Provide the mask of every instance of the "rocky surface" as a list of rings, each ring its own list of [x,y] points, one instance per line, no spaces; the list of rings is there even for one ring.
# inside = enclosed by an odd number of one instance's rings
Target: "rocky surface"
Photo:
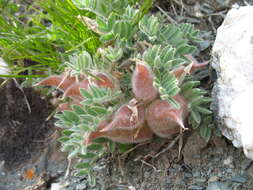
[[[73,177],[74,170],[70,168],[70,174],[67,178],[65,177],[67,164],[66,156],[58,151],[59,147],[54,141],[50,142],[49,150],[33,163],[24,164],[21,168],[11,172],[2,172],[0,186],[0,190],[81,190],[169,190],[167,189],[179,190],[252,190],[253,183],[252,179],[253,175],[253,162],[245,157],[241,149],[234,148],[231,143],[226,141],[223,137],[212,137],[209,143],[205,143],[202,139],[197,137],[195,132],[189,132],[184,138],[183,159],[178,159],[178,145],[176,142],[173,147],[167,149],[173,140],[168,140],[156,138],[151,142],[144,145],[140,146],[125,156],[121,154],[108,154],[97,162],[95,166],[97,182],[95,186],[90,186],[86,177]],[[26,170],[35,168],[36,174],[30,178],[25,177]],[[44,162],[45,158],[48,162],[46,168]]]
[[[253,12],[253,6],[243,6],[245,7],[235,8],[229,11],[222,25],[218,28],[217,35],[213,48],[213,59],[212,66],[217,72],[218,79],[213,91],[213,95],[217,111],[217,115],[220,122],[220,128],[224,136],[231,140],[235,147],[242,147],[243,145],[245,155],[249,158],[253,159],[253,126],[252,128],[253,118],[251,115],[251,109],[253,106],[252,96],[253,92],[253,66],[252,62],[253,58],[253,24],[252,20]]]

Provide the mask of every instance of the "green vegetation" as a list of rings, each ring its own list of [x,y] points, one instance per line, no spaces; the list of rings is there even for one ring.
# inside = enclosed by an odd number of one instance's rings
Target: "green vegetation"
[[[89,89],[82,89],[81,93],[83,98],[82,105],[72,105],[72,111],[66,110],[56,115],[57,120],[56,125],[63,128],[62,137],[58,140],[62,141],[62,151],[69,151],[69,158],[78,157],[83,160],[76,167],[76,175],[88,175],[91,183],[94,183],[93,173],[93,165],[104,153],[108,152],[107,147],[116,147],[113,142],[103,139],[98,139],[92,144],[86,146],[83,142],[89,133],[95,130],[99,123],[108,117],[124,103],[132,98],[131,76],[134,62],[138,60],[147,63],[151,68],[154,74],[154,85],[158,90],[161,99],[167,101],[176,108],[181,107],[173,97],[180,93],[188,100],[188,108],[190,113],[189,122],[196,128],[200,127],[200,135],[209,141],[212,129],[210,111],[206,108],[210,100],[206,95],[205,90],[198,88],[199,82],[192,79],[187,69],[191,68],[191,61],[185,56],[195,52],[195,44],[199,42],[198,31],[190,24],[173,25],[167,23],[162,15],[158,14],[152,16],[147,13],[152,4],[152,0],[146,0],[139,2],[132,0],[90,0],[86,1],[76,0],[47,0],[36,2],[27,6],[20,15],[22,5],[16,5],[7,1],[1,3],[0,9],[3,13],[0,17],[0,54],[8,63],[12,71],[10,77],[21,77],[28,78],[61,73],[66,69],[70,70],[71,75],[89,77],[96,80],[96,73],[101,71],[105,73],[118,73],[121,88],[116,91],[91,85]],[[184,65],[183,74],[178,78],[174,75],[173,71]],[[26,64],[28,59],[32,64]],[[25,70],[29,74],[24,74]]]
[[[20,77],[18,75],[25,71],[28,71],[30,77],[33,77],[32,73],[40,71],[44,72],[47,76],[51,72],[53,73],[63,69],[62,63],[69,57],[67,56],[79,51],[86,50],[92,53],[95,52],[100,43],[96,34],[90,30],[82,20],[80,20],[78,16],[83,15],[89,15],[94,16],[94,14],[80,10],[69,0],[58,0],[54,1],[48,0],[43,1],[37,1],[29,5],[27,4],[16,4],[9,1],[3,1],[0,5],[0,10],[3,14],[0,15],[0,52],[1,56],[9,65],[12,71],[12,76]],[[26,64],[28,59],[32,64]],[[39,75],[35,75],[34,76],[39,77]]]

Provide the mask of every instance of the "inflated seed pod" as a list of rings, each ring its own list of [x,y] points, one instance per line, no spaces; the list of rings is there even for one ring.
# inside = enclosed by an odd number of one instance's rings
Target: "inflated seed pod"
[[[83,99],[83,98],[80,92],[80,88],[83,88],[87,90],[89,86],[89,82],[88,79],[85,79],[79,82],[74,83],[66,89],[63,95],[63,98],[68,97],[69,97],[74,100],[78,101],[82,101]]]
[[[65,91],[70,86],[76,82],[76,78],[71,76],[65,75],[67,74],[63,74],[61,75],[54,75],[46,78],[41,81],[37,84],[35,85],[42,86],[50,86],[58,88],[63,91]]]
[[[146,63],[142,61],[138,61],[136,64],[135,70],[134,70],[132,78],[132,88],[134,96],[138,101],[143,103],[146,104],[150,102],[155,99],[158,95],[158,91],[157,90],[153,85],[154,77],[151,68]]]
[[[132,103],[131,102],[123,105],[115,112],[111,122],[104,128],[103,127],[102,131],[112,131],[117,129],[130,130],[138,128],[141,124],[142,126],[145,121],[145,110],[143,105],[132,105]]]
[[[187,108],[187,103],[185,99],[185,98],[180,95],[177,95],[173,97],[180,105],[180,109],[176,109],[165,100],[160,100],[158,99],[154,101],[148,106],[146,114],[146,118],[149,126],[154,133],[159,136],[165,138],[180,132],[180,128],[181,128],[185,129],[184,125],[184,121],[188,113]]]
[[[128,143],[126,144],[133,143],[137,143],[149,140],[152,138],[153,134],[149,127],[148,127],[146,123],[144,123],[137,128],[132,128],[132,130],[118,129],[107,131],[103,131],[104,127],[105,129],[109,123],[108,121],[102,121],[96,130],[96,131],[90,133],[86,139],[85,137],[84,144],[89,144],[95,139],[100,138],[102,137],[107,138],[115,142],[124,143]]]

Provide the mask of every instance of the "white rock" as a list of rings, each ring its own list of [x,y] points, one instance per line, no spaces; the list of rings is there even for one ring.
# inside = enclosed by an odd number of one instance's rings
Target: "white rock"
[[[61,190],[62,186],[60,183],[52,183],[51,185],[51,189],[49,190]]]
[[[236,8],[229,11],[222,25],[218,28],[217,35],[213,48],[213,53],[212,51],[213,58],[212,67],[216,70],[218,78],[213,91],[213,96],[215,100],[214,104],[216,105],[218,118],[220,122],[220,127],[223,135],[230,139],[235,147],[243,147],[245,155],[249,158],[253,160],[253,112],[251,112],[253,109],[253,6],[246,6],[244,7]]]
[[[63,181],[65,180],[62,181],[57,183],[52,183],[51,186],[50,190],[65,190],[68,188],[65,188],[69,186],[69,184],[70,184],[68,180]]]
[[[8,66],[4,60],[0,57],[0,75],[8,75],[9,74],[9,70]]]

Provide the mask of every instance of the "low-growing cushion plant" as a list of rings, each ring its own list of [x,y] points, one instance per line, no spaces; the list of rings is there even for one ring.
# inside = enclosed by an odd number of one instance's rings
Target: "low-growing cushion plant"
[[[200,134],[208,141],[211,135],[211,113],[206,107],[211,100],[206,95],[206,91],[198,87],[200,83],[194,80],[191,74],[196,70],[205,67],[206,63],[198,64],[191,55],[196,50],[194,45],[199,41],[198,32],[191,24],[168,24],[162,15],[150,15],[146,13],[148,8],[152,5],[152,1],[147,1],[138,9],[137,1],[125,0],[108,0],[82,1],[74,0],[75,4],[79,9],[89,11],[96,15],[92,18],[80,15],[76,16],[98,35],[101,45],[95,53],[91,54],[86,51],[75,51],[65,63],[67,71],[59,75],[51,76],[42,80],[38,85],[53,86],[63,91],[64,103],[59,104],[56,125],[63,128],[60,140],[62,144],[62,151],[69,151],[69,158],[79,157],[80,161],[76,166],[77,170],[76,175],[88,175],[91,182],[95,181],[92,176],[93,165],[107,150],[114,142],[125,143],[137,143],[151,139],[154,134],[163,137],[168,137],[186,130],[185,124],[187,119],[193,128],[200,128]]]

